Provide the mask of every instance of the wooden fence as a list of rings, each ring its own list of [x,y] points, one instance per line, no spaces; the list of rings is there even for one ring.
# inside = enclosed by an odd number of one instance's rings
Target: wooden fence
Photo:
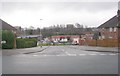
[[[103,40],[87,40],[83,43],[81,45],[96,46],[109,47],[118,47],[118,40],[116,39],[117,40],[113,39],[105,39]],[[119,44],[120,44],[120,43],[119,42]]]

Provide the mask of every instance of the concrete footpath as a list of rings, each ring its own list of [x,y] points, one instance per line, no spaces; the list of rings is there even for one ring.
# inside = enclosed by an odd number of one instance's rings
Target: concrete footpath
[[[29,48],[15,49],[3,49],[2,52],[3,57],[5,55],[6,56],[7,54],[7,56],[11,55],[24,54],[34,53],[43,51],[44,50],[50,46],[44,46],[42,47],[35,47]]]
[[[78,49],[85,51],[91,51],[102,52],[106,52],[119,53],[119,51],[118,47],[100,47],[96,46],[98,47],[94,46],[82,46],[76,45],[78,46],[70,46],[71,48]]]

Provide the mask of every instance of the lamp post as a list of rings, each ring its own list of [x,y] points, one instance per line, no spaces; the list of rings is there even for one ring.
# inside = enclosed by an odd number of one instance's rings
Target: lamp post
[[[41,42],[42,38],[41,30],[40,28],[39,35],[39,44],[42,49],[42,40]],[[41,22],[43,19],[40,19]]]

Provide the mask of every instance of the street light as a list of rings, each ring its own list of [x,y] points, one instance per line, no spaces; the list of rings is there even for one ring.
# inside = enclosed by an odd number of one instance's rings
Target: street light
[[[42,47],[42,43],[41,39],[42,39],[41,29],[40,28],[39,35],[39,43],[40,47]],[[43,19],[40,19],[41,22]]]

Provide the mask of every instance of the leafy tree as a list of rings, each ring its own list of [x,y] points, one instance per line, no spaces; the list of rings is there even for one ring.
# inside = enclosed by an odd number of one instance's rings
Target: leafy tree
[[[96,47],[98,43],[97,42],[98,38],[99,40],[99,36],[101,36],[100,32],[96,31],[93,36],[93,40],[94,38],[96,41]]]
[[[28,29],[28,35],[33,35],[34,27],[32,26],[31,25]]]

